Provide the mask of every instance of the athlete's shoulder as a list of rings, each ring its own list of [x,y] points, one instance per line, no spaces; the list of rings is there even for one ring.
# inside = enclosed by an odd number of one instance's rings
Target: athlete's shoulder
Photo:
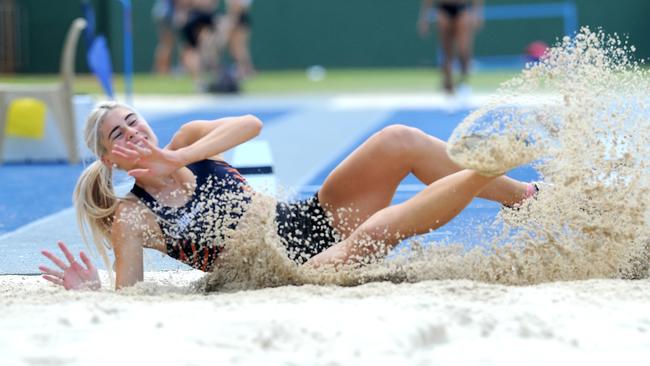
[[[155,223],[155,216],[147,206],[131,193],[118,202],[116,209],[113,225],[113,228],[127,229],[130,231],[142,231],[150,229],[153,223]]]

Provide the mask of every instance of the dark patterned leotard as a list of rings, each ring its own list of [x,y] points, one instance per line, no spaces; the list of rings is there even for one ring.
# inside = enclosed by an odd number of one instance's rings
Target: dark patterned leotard
[[[203,160],[186,166],[196,175],[196,188],[188,202],[181,207],[175,208],[162,205],[141,187],[135,185],[131,191],[136,196],[155,213],[159,225],[164,236],[167,254],[194,268],[204,271],[212,271],[217,254],[225,241],[225,228],[234,229],[250,201],[250,194],[251,190],[244,179],[235,168],[224,162],[212,160]]]
[[[214,263],[226,238],[226,229],[235,229],[250,202],[253,191],[237,170],[225,162],[212,160],[203,160],[186,166],[196,175],[196,188],[188,202],[181,207],[175,208],[162,205],[141,187],[136,185],[130,191],[154,212],[164,237],[167,254],[194,268],[204,271],[213,271]],[[277,232],[291,259],[300,264],[329,247],[337,241],[330,219],[321,206],[317,194],[307,199],[289,203],[279,202],[276,207]]]

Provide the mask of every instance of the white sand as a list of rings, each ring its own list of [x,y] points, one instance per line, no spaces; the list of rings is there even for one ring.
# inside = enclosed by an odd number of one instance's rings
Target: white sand
[[[167,365],[272,364],[302,365],[379,364],[453,365],[470,364],[493,365],[545,365],[556,363],[647,365],[650,358],[650,280],[596,280],[549,283],[524,287],[512,287],[465,281],[428,281],[412,284],[372,283],[356,287],[292,286],[231,293],[195,294],[187,284],[201,276],[199,272],[158,272],[145,274],[147,282],[128,292],[67,292],[50,285],[38,277],[0,276],[0,365],[66,365],[151,364]]]

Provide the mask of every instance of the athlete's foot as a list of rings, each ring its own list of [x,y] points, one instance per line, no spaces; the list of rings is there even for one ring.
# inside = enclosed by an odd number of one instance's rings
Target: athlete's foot
[[[538,182],[530,182],[532,183],[528,183],[524,197],[524,201],[529,199],[532,198],[536,197],[536,196],[540,190],[540,183]]]
[[[501,205],[506,208],[513,209],[517,209],[527,202],[527,201],[531,199],[535,199],[537,195],[540,190],[540,182],[531,182],[526,185],[526,189],[524,193],[522,198],[517,202],[510,204],[505,204]]]
[[[538,198],[540,191],[544,189],[545,184],[541,182],[532,182],[527,185],[523,198],[518,202],[511,205],[502,204],[499,216],[504,223],[512,227],[517,227],[525,223],[535,219],[535,213],[531,210],[531,206],[536,199]]]

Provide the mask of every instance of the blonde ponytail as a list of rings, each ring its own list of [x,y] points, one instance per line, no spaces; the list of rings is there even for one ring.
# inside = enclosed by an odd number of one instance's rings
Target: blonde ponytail
[[[93,242],[112,278],[111,267],[107,249],[111,250],[110,233],[113,220],[119,201],[113,189],[111,170],[98,160],[91,164],[83,171],[78,180],[73,195],[73,200],[76,212],[77,221],[83,240],[88,247]]]
[[[83,171],[78,180],[73,195],[73,200],[77,218],[77,222],[83,239],[88,248],[92,242],[99,253],[109,273],[111,283],[114,283],[112,269],[107,251],[112,249],[110,238],[112,225],[117,207],[121,199],[114,192],[112,180],[112,169],[97,159]],[[133,109],[127,106],[116,102],[111,101],[98,104],[89,116],[85,126],[84,135],[85,142],[89,149],[100,159],[107,151],[101,143],[101,136],[100,127],[108,112],[118,107]]]

